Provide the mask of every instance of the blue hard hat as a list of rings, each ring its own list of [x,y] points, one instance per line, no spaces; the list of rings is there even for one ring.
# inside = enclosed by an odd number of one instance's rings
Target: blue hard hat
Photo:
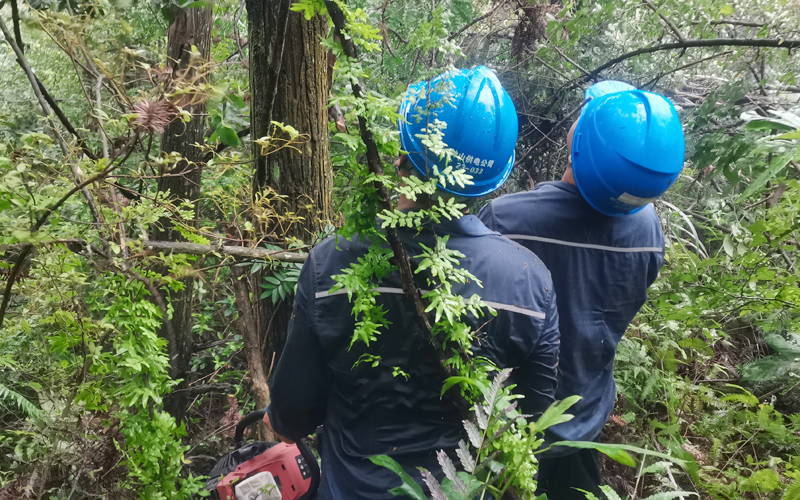
[[[589,87],[585,92],[585,99],[592,99],[601,97],[608,94],[624,91],[637,90],[634,86],[623,82],[611,80],[607,80],[596,83]]]
[[[639,90],[627,90],[605,94],[593,99],[585,107],[575,129],[572,142],[572,169],[577,186],[586,201],[598,211],[611,216],[622,216],[634,213],[661,196],[677,179],[683,167],[685,150],[684,134],[676,111],[672,103],[661,95]]]
[[[470,70],[460,70],[443,73],[430,81],[425,81],[412,85],[401,105],[399,126],[401,145],[413,167],[426,178],[435,164],[441,172],[445,166],[445,160],[426,148],[418,136],[426,133],[426,122],[433,123],[435,119],[445,123],[442,141],[450,148],[457,152],[451,163],[454,168],[463,169],[471,176],[473,184],[462,187],[455,185],[439,186],[442,190],[459,196],[476,197],[488,194],[500,187],[507,180],[515,160],[515,149],[518,133],[518,121],[515,106],[494,73],[483,65]]]

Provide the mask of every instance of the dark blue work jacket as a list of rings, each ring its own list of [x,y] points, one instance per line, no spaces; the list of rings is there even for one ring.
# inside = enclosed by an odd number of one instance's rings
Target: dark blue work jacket
[[[664,239],[659,220],[652,205],[628,217],[610,217],[595,210],[585,201],[575,185],[560,181],[540,184],[532,191],[504,196],[494,200],[481,210],[478,216],[488,227],[525,246],[541,258],[551,273],[558,299],[561,339],[558,387],[556,394],[558,400],[577,394],[584,398],[568,411],[574,415],[574,420],[554,427],[547,440],[596,440],[612,411],[616,396],[616,388],[613,376],[614,360],[618,343],[629,324],[647,299],[647,289],[657,277],[664,261]],[[548,456],[566,455],[576,450],[569,448],[552,449]]]
[[[337,275],[366,254],[368,246],[363,241],[328,238],[312,250],[300,276],[287,342],[270,383],[272,401],[268,410],[275,432],[296,440],[311,433],[323,423],[321,450],[323,477],[318,499],[390,499],[389,489],[401,484],[396,474],[372,464],[366,457],[385,453],[399,462],[411,476],[422,482],[417,466],[442,474],[434,453],[441,449],[452,451],[464,436],[460,414],[446,398],[439,398],[443,381],[436,356],[423,343],[414,306],[403,294],[398,274],[389,274],[378,286],[378,301],[391,325],[367,347],[361,342],[350,347],[355,321],[346,291],[329,292],[334,285],[331,275]],[[451,235],[447,246],[466,255],[459,263],[482,281],[483,289],[473,282],[453,288],[466,299],[477,293],[497,311],[497,316],[471,317],[466,320],[479,335],[472,352],[492,360],[500,367],[515,367],[512,381],[522,387],[521,409],[529,414],[543,411],[554,399],[559,342],[557,309],[550,275],[540,260],[527,249],[487,229],[475,216],[468,216],[426,228],[421,232],[399,229],[400,237],[411,257],[421,254],[421,243],[432,248],[436,236]],[[377,368],[368,363],[353,366],[364,352],[382,357]],[[408,380],[392,374],[392,367],[398,367],[410,375]],[[417,283],[422,290],[430,287],[423,277]]]

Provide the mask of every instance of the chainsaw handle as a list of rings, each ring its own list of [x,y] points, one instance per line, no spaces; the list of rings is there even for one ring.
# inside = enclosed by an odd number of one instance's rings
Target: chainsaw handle
[[[244,438],[243,434],[245,429],[251,425],[263,419],[267,412],[266,408],[261,410],[257,410],[246,415],[242,419],[236,426],[234,438],[235,448],[238,449],[244,445]]]

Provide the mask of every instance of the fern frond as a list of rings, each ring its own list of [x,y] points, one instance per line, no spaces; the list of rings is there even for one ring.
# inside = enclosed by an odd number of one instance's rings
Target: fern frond
[[[14,404],[25,413],[28,417],[39,417],[44,413],[24,397],[23,395],[0,383],[0,401],[6,401]]]

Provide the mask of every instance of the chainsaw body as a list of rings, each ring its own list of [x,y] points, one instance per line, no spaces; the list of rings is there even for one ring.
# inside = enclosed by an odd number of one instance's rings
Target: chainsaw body
[[[246,427],[261,420],[266,410],[260,410],[245,416],[236,428],[235,441],[237,449],[220,460],[209,474],[205,489],[211,492],[211,499],[218,500],[310,500],[315,499],[320,479],[319,466],[308,444],[303,439],[296,444],[255,442],[244,445],[243,440],[243,433]]]

